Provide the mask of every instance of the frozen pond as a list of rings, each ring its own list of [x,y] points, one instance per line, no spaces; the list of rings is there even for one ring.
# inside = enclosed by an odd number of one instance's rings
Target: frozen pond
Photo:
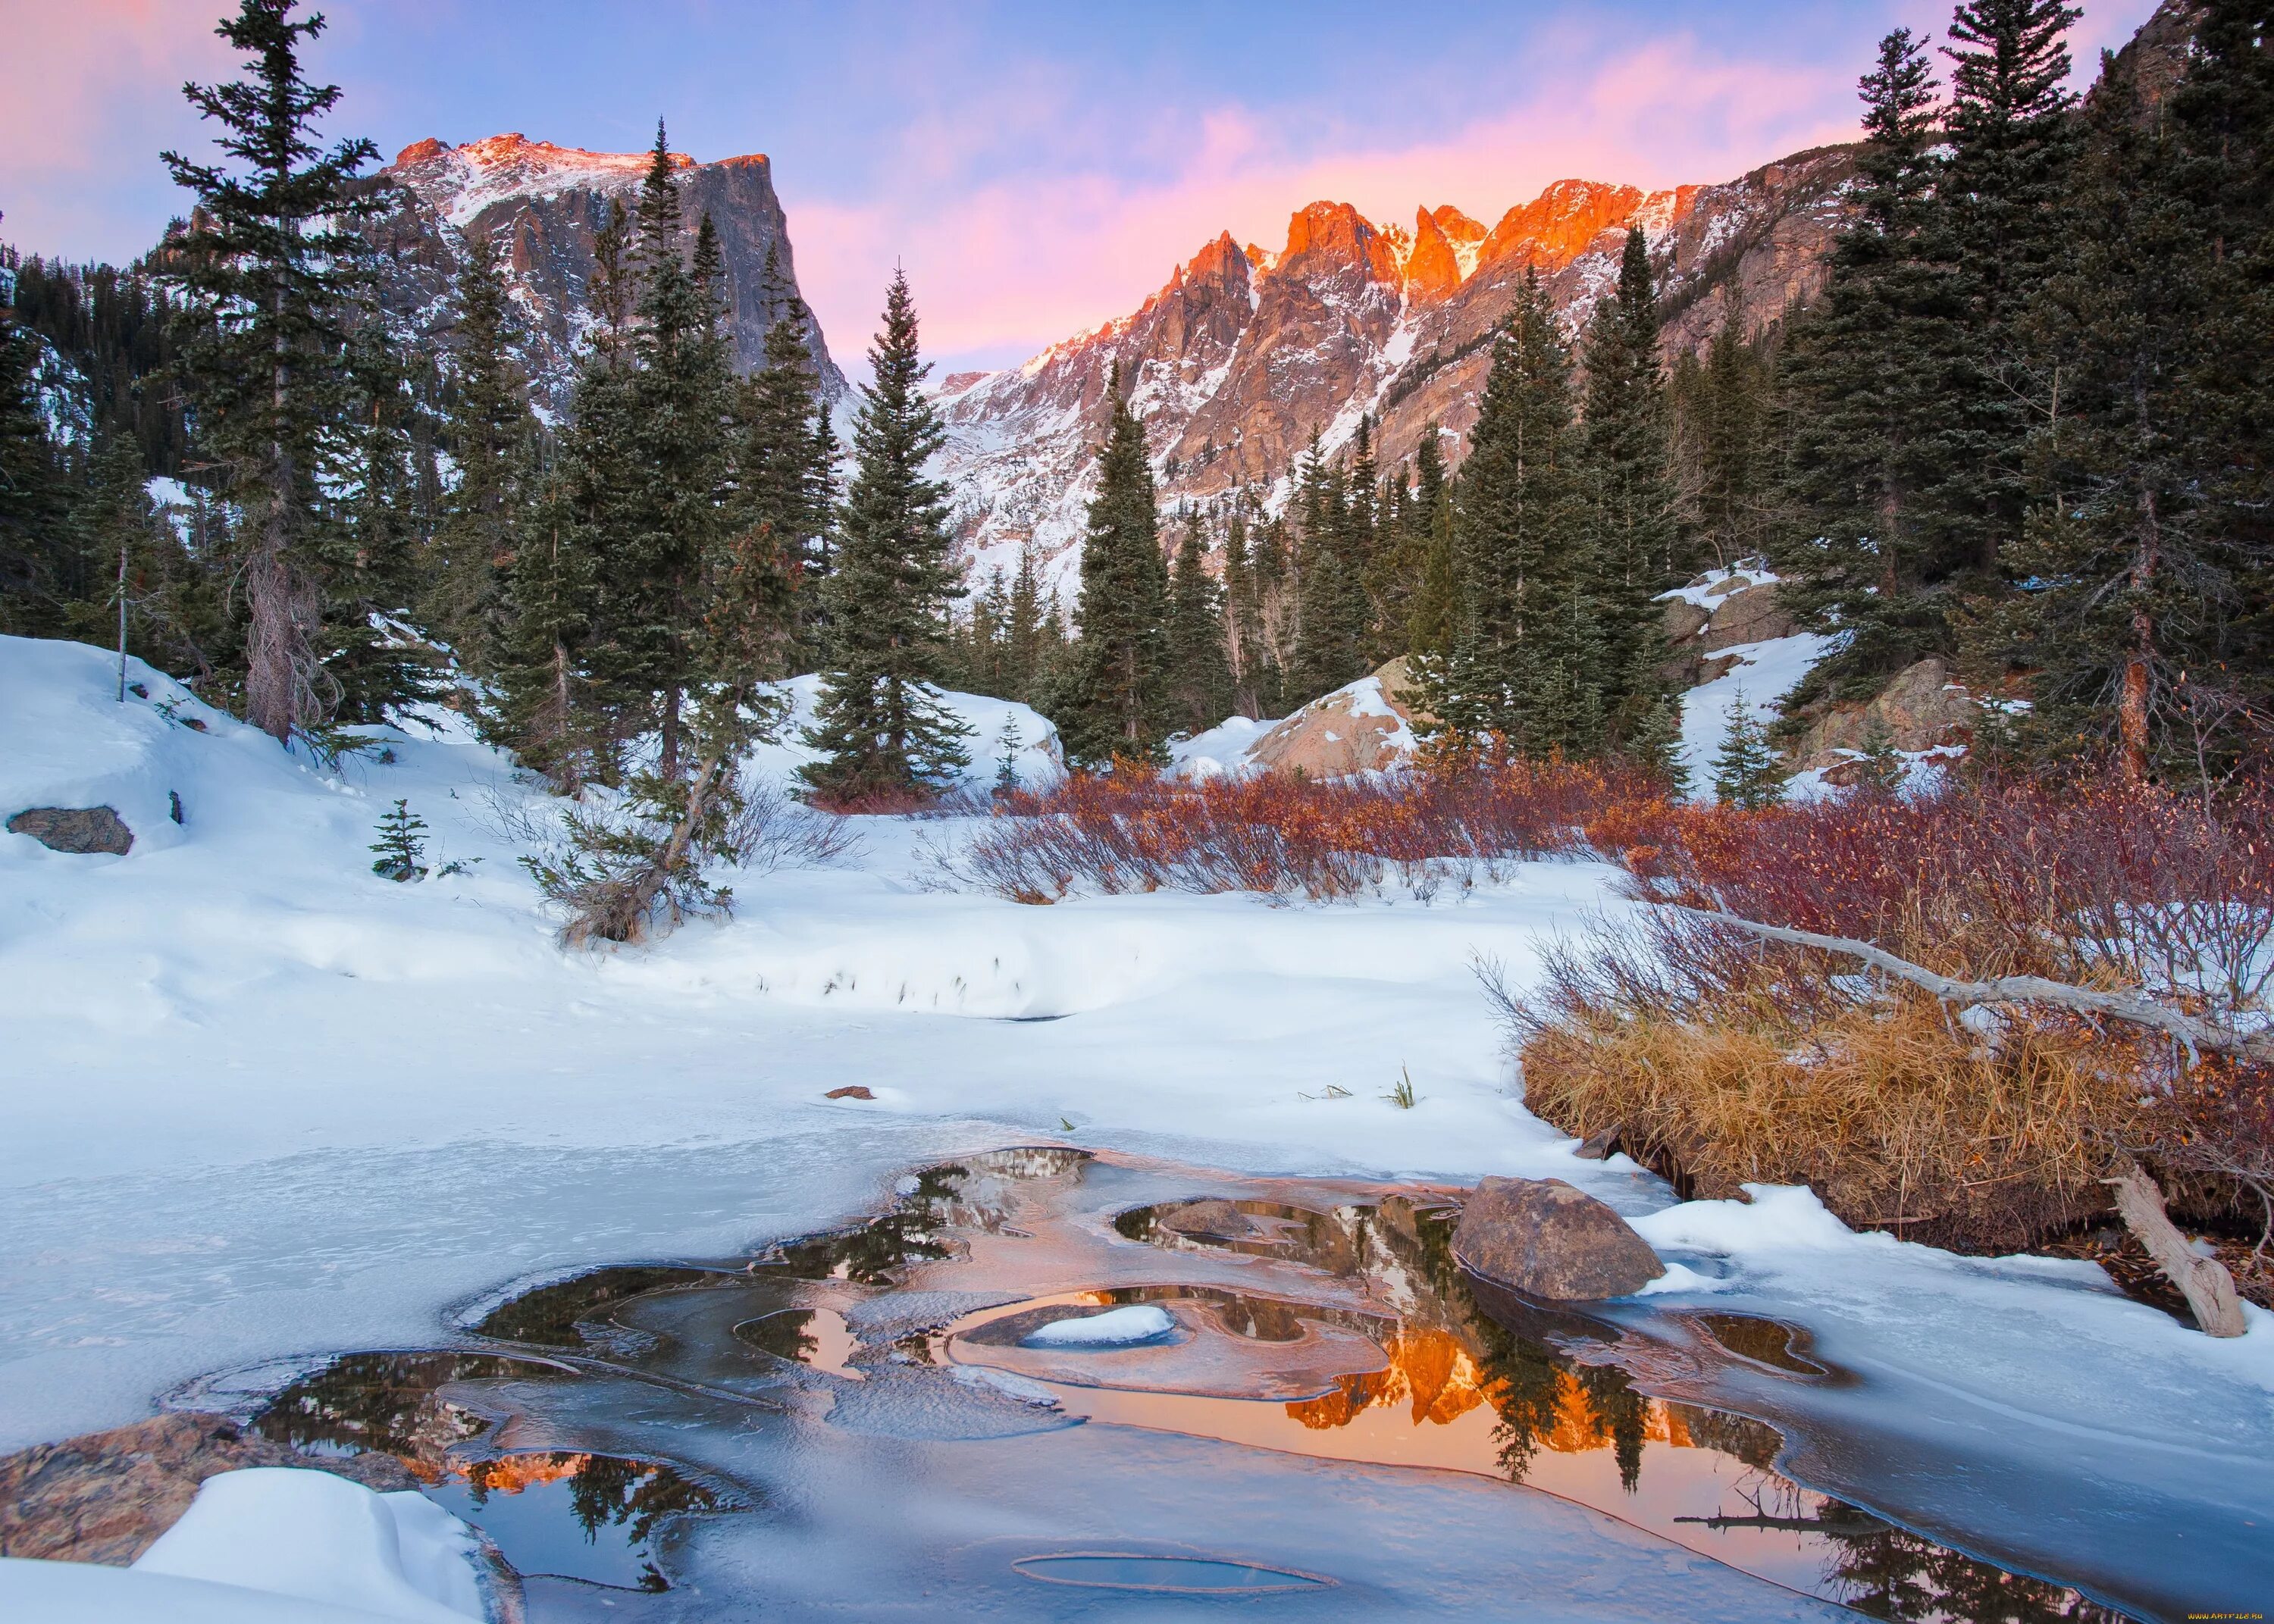
[[[466,1316],[452,1351],[367,1354],[211,1377],[178,1394],[309,1447],[383,1449],[407,1461],[439,1500],[486,1529],[529,1579],[531,1619],[980,1616],[1172,1616],[1230,1604],[1270,1617],[1493,1617],[1516,1595],[1540,1619],[1837,1619],[2045,1620],[2174,1615],[2167,1553],[2183,1532],[2197,1551],[2190,1586],[2248,1583],[2258,1560],[2248,1531],[2150,1494],[2104,1513],[2134,1531],[2112,1539],[2057,1470],[2043,1474],[2040,1515],[1984,1518],[1969,1459],[1795,1322],[1640,1299],[1599,1318],[1547,1312],[1466,1281],[1447,1255],[1449,1188],[1227,1175],[1125,1155],[1025,1148],[967,1157],[907,1177],[885,1213],[756,1256],[603,1268],[490,1299]]]

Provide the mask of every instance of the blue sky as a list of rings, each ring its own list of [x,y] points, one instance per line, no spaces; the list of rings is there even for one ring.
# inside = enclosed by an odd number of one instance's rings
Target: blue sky
[[[857,356],[894,262],[908,268],[933,350],[947,365],[998,365],[1133,307],[1218,229],[1276,248],[1291,211],[1317,197],[1341,198],[1384,220],[1449,201],[1486,222],[1569,174],[1652,186],[1717,180],[1853,129],[1855,81],[1889,26],[1937,28],[1949,15],[1943,0],[1608,0],[1394,7],[1341,4],[535,4],[509,0],[334,0],[312,67],[347,88],[336,127],[372,137],[388,155],[425,135],[458,142],[509,130],[565,145],[622,151],[645,146],[661,114],[677,147],[704,160],[759,150],[772,156],[803,281],[837,351]],[[210,35],[215,0],[85,0],[13,19],[0,88],[0,237],[29,250],[124,259],[144,248],[179,203],[154,154],[202,139],[177,86],[232,71],[226,48]],[[2129,36],[2155,0],[2088,0],[2078,57]]]

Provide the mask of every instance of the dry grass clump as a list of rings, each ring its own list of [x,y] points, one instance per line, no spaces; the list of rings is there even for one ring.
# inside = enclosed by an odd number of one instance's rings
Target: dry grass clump
[[[1806,951],[1763,947],[1711,922],[1673,913],[1648,917],[1617,943],[1560,949],[1542,996],[1510,1006],[1520,1028],[1527,1108],[1575,1135],[1616,1128],[1629,1153],[1673,1176],[1690,1197],[1728,1199],[1744,1183],[1807,1184],[1844,1222],[1966,1251],[2016,1251],[2107,1207],[2108,1147],[2138,1137],[2142,1111],[2136,1047],[2069,1017],[2010,1019],[1988,1031],[1959,1022],[1927,995],[1881,990]],[[1630,957],[1606,975],[1613,953]]]
[[[1911,800],[1877,794],[1752,812],[1623,802],[1604,807],[1590,825],[1591,839],[1629,868],[1636,897],[1663,904],[1550,954],[1541,986],[1521,1001],[1500,992],[1532,1110],[1577,1135],[1617,1126],[1629,1147],[1703,1195],[1728,1195],[1743,1181],[1807,1182],[1843,1220],[1972,1252],[2023,1247],[2110,1207],[2102,1179],[2127,1157],[2145,1161],[2172,1192],[2175,1211],[2256,1247],[2239,1280],[2274,1275],[2274,1081],[2263,1067],[2191,1053],[2141,1028],[2033,1003],[1959,1011],[1843,956],[1769,943],[1713,921],[1714,913],[1866,943],[1954,978],[2031,975],[2082,988],[2135,989],[2233,1027],[2263,1022],[2274,961],[2274,794],[2251,786],[2216,801],[2107,778],[1991,783]]]

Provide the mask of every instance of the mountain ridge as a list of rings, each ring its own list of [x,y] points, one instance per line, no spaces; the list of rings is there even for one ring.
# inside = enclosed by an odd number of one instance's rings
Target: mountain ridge
[[[1486,227],[1451,204],[1417,207],[1412,228],[1371,220],[1349,203],[1322,199],[1291,212],[1284,248],[1275,253],[1222,231],[1185,260],[1138,309],[1050,346],[1018,367],[943,380],[938,398],[951,433],[945,465],[957,494],[959,540],[976,568],[1007,568],[1030,542],[1062,582],[1073,575],[1090,484],[1088,451],[1103,433],[1105,379],[1118,363],[1132,407],[1146,425],[1163,504],[1212,501],[1243,485],[1284,500],[1291,470],[1315,430],[1329,452],[1346,444],[1363,412],[1376,417],[1376,450],[1385,468],[1409,457],[1433,422],[1452,462],[1473,418],[1494,332],[1509,313],[1526,271],[1538,270],[1567,332],[1574,335],[1614,283],[1628,225],[1642,226],[1659,275],[1668,355],[1698,348],[1731,315],[1752,333],[1818,287],[1854,168],[1853,147],[1830,147],[1797,153],[1721,184],[1689,184],[1648,192],[1630,185],[1575,178],[1556,181]]]

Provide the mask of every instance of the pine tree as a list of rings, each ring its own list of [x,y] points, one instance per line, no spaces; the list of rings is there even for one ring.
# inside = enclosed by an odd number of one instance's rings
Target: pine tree
[[[1950,27],[1951,100],[1943,123],[1951,154],[1935,198],[1967,335],[1940,403],[1946,469],[1939,502],[1949,518],[1952,569],[1992,573],[2001,547],[2019,537],[2027,496],[2027,443],[2035,426],[2026,317],[2069,225],[2059,208],[2074,150],[2074,96],[2065,87],[2071,64],[2064,36],[2082,12],[2062,0],[1967,0],[1957,6]]]
[[[1186,521],[1171,576],[1166,641],[1168,706],[1173,726],[1193,734],[1222,723],[1231,709],[1231,685],[1221,590],[1206,570],[1205,538],[1197,518]]]
[[[947,609],[960,593],[950,560],[945,489],[922,471],[945,438],[935,408],[921,386],[930,367],[920,359],[917,317],[904,274],[896,273],[888,290],[882,329],[869,354],[874,380],[864,391],[855,437],[855,472],[838,523],[839,544],[828,588],[830,665],[825,675],[819,716],[806,741],[825,755],[802,772],[815,793],[839,802],[887,801],[936,791],[953,782],[968,762],[964,728],[939,702],[932,687],[942,671]]]
[[[1743,697],[1733,699],[1726,713],[1726,736],[1712,763],[1715,793],[1720,801],[1749,810],[1777,803],[1784,794],[1775,760],[1764,728]]]
[[[1100,456],[1098,492],[1089,506],[1081,561],[1081,590],[1077,615],[1081,635],[1069,688],[1057,718],[1069,759],[1088,765],[1105,765],[1118,757],[1144,763],[1165,760],[1164,742],[1169,726],[1166,656],[1167,574],[1158,538],[1156,500],[1141,425],[1121,396],[1118,365],[1107,382],[1111,414]]]
[[[2036,710],[2024,731],[2039,749],[2115,743],[2121,765],[2135,778],[2175,763],[2199,771],[2197,721],[2225,722],[2217,711],[2250,696],[2233,680],[2232,621],[2247,613],[2255,577],[2268,558],[2263,520],[2253,548],[2248,512],[2230,516],[2210,506],[2224,492],[2205,473],[2234,467],[2218,409],[2233,304],[2265,312],[2266,301],[2222,285],[2216,239],[2184,180],[2182,151],[2167,124],[2146,117],[2129,63],[2111,59],[2088,107],[2082,154],[2064,213],[2074,223],[2064,256],[2039,287],[2031,327],[2061,387],[2058,417],[2048,414],[2033,437],[2033,472],[2052,499],[2035,505],[2007,566],[2027,586],[1984,618],[2007,665],[2035,673]],[[2263,338],[2231,335],[2263,351]]]
[[[641,729],[651,723],[658,730],[657,771],[666,781],[679,778],[685,763],[681,725],[689,688],[702,677],[703,572],[727,531],[732,375],[721,316],[723,289],[716,237],[706,215],[697,234],[694,265],[683,263],[678,241],[682,224],[677,183],[661,122],[640,195],[633,258],[639,277],[638,322],[634,330],[622,471],[629,480],[624,531],[600,560],[607,619],[594,665],[613,710]]]
[[[54,626],[61,576],[68,568],[64,524],[70,504],[67,481],[39,407],[35,372],[41,355],[41,341],[19,321],[13,304],[0,304],[0,633],[40,635]]]
[[[1297,564],[1299,594],[1291,663],[1286,673],[1291,696],[1306,703],[1367,674],[1366,639],[1369,616],[1360,549],[1369,538],[1359,529],[1344,471],[1324,458],[1315,434],[1296,476],[1301,532]],[[1371,500],[1360,503],[1359,511],[1371,515]]]
[[[790,658],[802,669],[821,657],[825,633],[821,616],[835,492],[834,442],[809,346],[812,315],[779,273],[777,254],[770,249],[763,279],[776,315],[765,336],[763,365],[744,387],[741,404],[742,439],[736,466],[739,524],[770,536],[777,555],[777,590],[786,615],[794,597],[796,621]]]
[[[1408,650],[1415,658],[1442,659],[1451,652],[1460,619],[1453,512],[1450,491],[1441,482],[1426,514],[1427,540],[1419,577],[1408,610]],[[1419,508],[1423,486],[1416,489],[1416,508]]]
[[[190,225],[169,243],[169,274],[183,294],[184,362],[207,455],[227,472],[227,493],[244,511],[237,529],[247,611],[245,700],[246,720],[283,742],[326,721],[338,690],[314,648],[320,628],[321,560],[313,555],[335,519],[323,493],[328,477],[341,475],[333,431],[352,413],[351,393],[341,364],[347,332],[368,299],[370,255],[358,227],[383,205],[380,194],[356,184],[359,169],[378,154],[368,139],[346,139],[325,153],[314,145],[312,125],[338,103],[340,87],[311,86],[301,75],[298,49],[324,27],[320,15],[295,20],[296,0],[242,0],[240,11],[215,31],[247,57],[248,79],[184,88],[192,107],[223,128],[218,145],[241,172],[164,154],[173,180],[198,197]]]
[[[423,415],[403,374],[401,342],[383,320],[368,320],[350,337],[346,369],[360,410],[346,441],[352,491],[308,549],[317,562],[318,604],[328,636],[323,667],[335,686],[334,717],[342,723],[376,724],[386,720],[390,709],[426,695],[433,675],[422,646],[415,646],[403,620],[418,593],[418,562],[425,545],[415,489],[416,430]],[[319,726],[304,729],[325,748],[334,741],[330,730]]]
[[[1775,387],[1768,343],[1748,342],[1742,334],[1733,300],[1699,361],[1686,355],[1677,365],[1675,385],[1677,435],[1685,465],[1684,488],[1696,520],[1697,541],[1715,567],[1726,568],[1766,550],[1773,463],[1766,440],[1771,399]]]
[[[1600,715],[1600,689],[1585,655],[1590,620],[1587,584],[1593,569],[1577,484],[1577,449],[1572,418],[1569,361],[1537,273],[1528,272],[1508,327],[1496,342],[1454,515],[1455,569],[1461,589],[1460,616],[1449,658],[1425,663],[1419,690],[1448,743],[1475,747],[1495,737],[1528,752],[1592,748],[1589,733]]]
[[[456,285],[456,327],[452,356],[454,395],[447,425],[458,481],[447,499],[423,606],[428,625],[451,644],[464,668],[486,674],[496,668],[500,575],[510,565],[517,542],[516,526],[527,501],[524,485],[535,422],[528,403],[528,381],[508,349],[508,297],[495,233],[469,233]]]
[[[1946,162],[1937,141],[1934,88],[1924,47],[1906,28],[1883,39],[1877,67],[1862,80],[1867,137],[1859,154],[1854,216],[1834,244],[1825,296],[1793,326],[1781,366],[1778,410],[1790,449],[1784,499],[1793,513],[1774,552],[1792,603],[1812,625],[1842,636],[1845,645],[1804,680],[1795,698],[1869,696],[1886,676],[1951,643],[1939,587],[1960,565],[1966,547],[1952,517],[1955,414],[1951,395],[1970,342],[1962,288],[1949,259],[1947,226],[1939,202]]]
[[[377,828],[379,838],[367,848],[377,855],[371,867],[373,873],[392,881],[405,883],[425,877],[427,871],[423,862],[427,827],[423,819],[408,811],[406,799],[397,799],[389,811],[383,815]]]
[[[567,471],[556,470],[544,476],[503,581],[504,608],[497,702],[484,716],[484,736],[514,749],[526,764],[546,774],[558,790],[571,793],[607,770],[599,757],[600,727],[584,658],[597,605],[597,575],[588,528],[582,521]],[[596,393],[580,382],[578,399],[591,402]]]
[[[1654,673],[1663,658],[1662,615],[1655,600],[1659,592],[1679,583],[1675,575],[1679,537],[1669,462],[1670,428],[1665,386],[1657,358],[1658,314],[1645,237],[1639,227],[1629,229],[1616,296],[1600,305],[1587,334],[1585,356],[1588,376],[1584,438],[1584,475],[1595,568],[1591,594],[1600,649],[1588,653],[1614,737],[1623,737],[1654,707],[1661,695]]]

